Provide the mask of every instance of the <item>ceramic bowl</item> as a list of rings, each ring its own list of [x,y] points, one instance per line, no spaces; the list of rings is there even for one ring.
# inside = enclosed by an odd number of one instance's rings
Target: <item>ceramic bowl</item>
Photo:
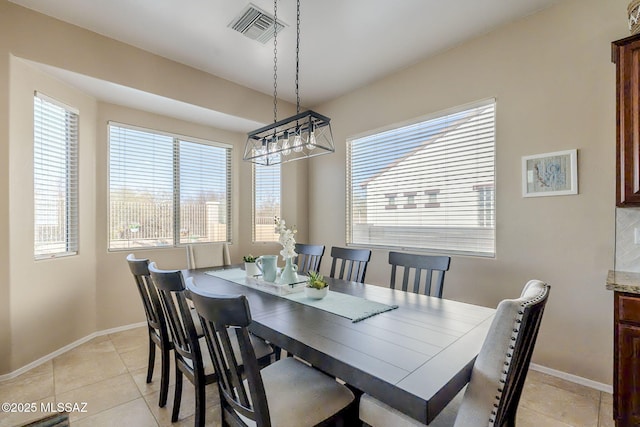
[[[329,287],[328,286],[321,289],[318,289],[309,287],[305,287],[305,293],[308,298],[315,299],[321,299],[325,297],[327,295]]]

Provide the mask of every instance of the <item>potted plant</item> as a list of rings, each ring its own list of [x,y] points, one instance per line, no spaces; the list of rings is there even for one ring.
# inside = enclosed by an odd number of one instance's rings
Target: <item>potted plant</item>
[[[255,262],[256,261],[256,257],[255,257],[250,254],[248,255],[243,257],[246,275],[249,277],[253,277],[261,274],[261,273]]]
[[[305,288],[305,293],[307,297],[314,299],[321,299],[325,297],[328,292],[329,286],[323,276],[318,272],[312,271],[308,271],[308,277],[307,284]]]

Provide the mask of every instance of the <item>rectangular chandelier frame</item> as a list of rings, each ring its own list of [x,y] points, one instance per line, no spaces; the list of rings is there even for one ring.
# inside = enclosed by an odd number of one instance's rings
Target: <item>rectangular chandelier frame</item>
[[[248,133],[243,160],[267,166],[335,152],[335,150],[329,118],[314,111],[309,110]]]

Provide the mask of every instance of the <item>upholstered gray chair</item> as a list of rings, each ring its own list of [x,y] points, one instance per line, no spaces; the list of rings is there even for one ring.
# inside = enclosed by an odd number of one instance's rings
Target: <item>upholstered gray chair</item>
[[[190,244],[186,246],[187,260],[187,268],[192,269],[225,266],[230,265],[230,257],[227,243],[222,242],[220,243],[212,243]]]
[[[346,425],[355,425],[348,418],[354,397],[352,392],[334,379],[294,358],[282,359],[260,370],[257,363],[254,350],[250,343],[250,335],[247,328],[252,321],[247,298],[242,295],[216,295],[204,292],[196,287],[189,286],[193,301],[202,321],[209,352],[221,377],[219,383],[220,404],[224,426],[255,426],[259,427],[282,426],[299,426],[334,425],[328,423],[340,420]],[[230,344],[233,338],[238,341],[240,349],[239,355],[233,351]]]
[[[489,331],[473,367],[470,381],[464,393],[460,393],[435,419],[429,426],[477,427],[482,426],[515,426],[516,413],[550,288],[547,284],[537,280],[531,280],[526,285],[520,298],[500,302]],[[375,427],[396,427],[423,426],[419,422],[399,412],[365,393],[360,400],[360,419],[367,425]]]

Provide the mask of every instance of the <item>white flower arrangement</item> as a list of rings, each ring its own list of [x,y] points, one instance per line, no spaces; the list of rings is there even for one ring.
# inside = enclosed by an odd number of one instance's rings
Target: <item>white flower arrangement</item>
[[[287,230],[285,220],[275,216],[275,230],[279,235],[279,243],[283,246],[283,250],[280,252],[281,256],[286,260],[286,259],[295,257],[297,254],[295,251],[295,240],[294,236],[297,231],[295,226]]]

